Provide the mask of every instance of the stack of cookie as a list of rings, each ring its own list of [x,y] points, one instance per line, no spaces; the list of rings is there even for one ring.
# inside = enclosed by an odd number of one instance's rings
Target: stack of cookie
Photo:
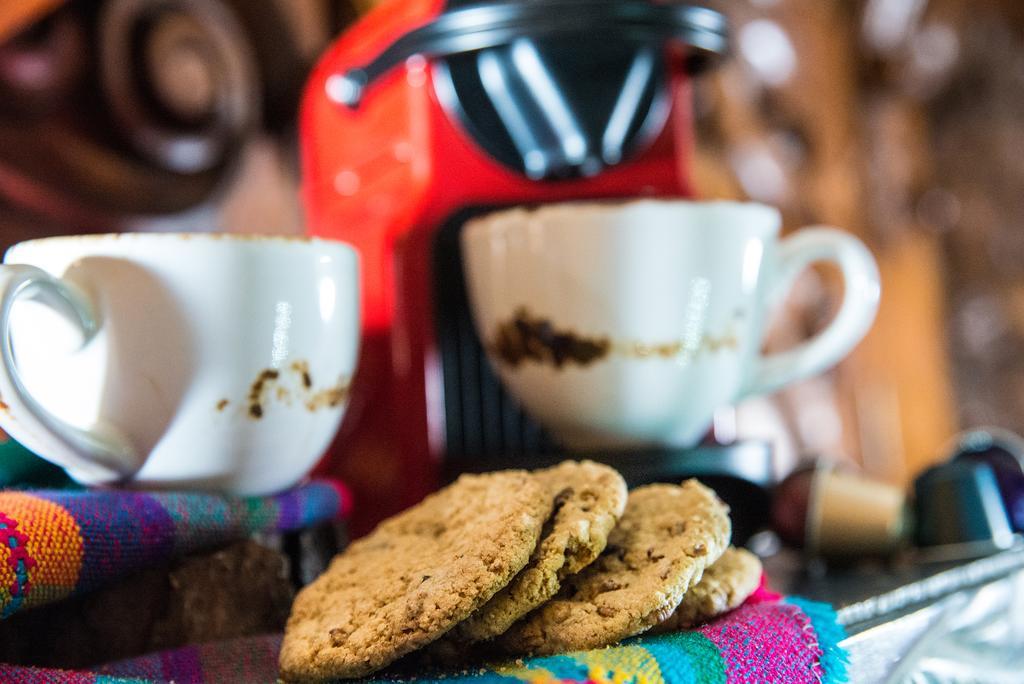
[[[595,462],[569,462],[537,472],[509,471],[464,477],[407,511],[384,522],[337,557],[323,575],[297,595],[288,624],[280,658],[282,678],[292,682],[361,677],[385,667],[412,651],[422,650],[434,659],[471,654],[474,646],[511,655],[548,654],[603,647],[645,631],[685,628],[737,606],[757,588],[762,568],[754,555],[728,547],[732,530],[727,508],[710,490],[693,479],[679,485],[655,484],[628,491],[619,473]]]

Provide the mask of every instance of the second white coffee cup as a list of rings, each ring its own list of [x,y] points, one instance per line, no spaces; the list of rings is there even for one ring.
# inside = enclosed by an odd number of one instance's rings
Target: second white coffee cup
[[[781,216],[775,208],[751,203],[640,200],[624,203],[572,203],[503,211],[473,220],[463,230],[462,247],[476,329],[501,380],[525,408],[568,446],[581,449],[655,445],[683,447],[695,444],[707,432],[716,409],[822,372],[846,356],[867,332],[877,311],[880,287],[876,263],[861,241],[835,228],[808,227],[780,240]],[[836,263],[845,282],[844,299],[834,320],[825,330],[792,350],[765,356],[760,351],[771,310],[782,301],[799,273],[815,261]]]

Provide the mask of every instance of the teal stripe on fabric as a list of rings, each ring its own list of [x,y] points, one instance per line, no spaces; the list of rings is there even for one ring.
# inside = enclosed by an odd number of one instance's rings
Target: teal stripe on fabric
[[[415,684],[451,684],[458,683],[487,684],[522,684],[524,678],[503,675],[489,668],[500,668],[500,664],[493,664],[474,672],[471,668],[463,674],[442,676],[438,674],[419,675],[411,679],[375,678],[368,680],[378,684],[400,684],[404,682],[415,682]],[[570,656],[562,655],[528,658],[520,667],[512,663],[505,663],[509,667],[527,669],[533,671],[546,672],[559,679],[582,681],[587,681],[588,667]]]
[[[223,531],[232,516],[229,502],[222,497],[206,496],[184,493],[168,493],[160,496],[158,501],[174,522],[175,530],[175,554],[191,553],[195,548],[212,545],[223,539]]]
[[[483,673],[442,676],[418,676],[408,679],[376,678],[361,680],[375,684],[406,684],[410,683],[421,684],[461,684],[465,683],[480,684],[523,684],[522,678],[504,676],[486,669]]]
[[[644,648],[656,660],[666,684],[727,684],[725,663],[715,645],[705,636],[696,632],[684,632],[629,640],[626,644]],[[441,676],[428,674],[418,676],[413,679],[375,678],[370,681],[380,684],[401,684],[406,681],[418,684],[520,684],[525,680],[521,677],[506,676],[489,669],[476,672],[471,671],[456,675]],[[590,667],[571,656],[558,655],[526,659],[522,669],[549,674],[557,679],[575,682],[587,682]]]
[[[397,678],[377,677],[366,680],[375,684],[401,684],[405,682],[415,682],[415,684],[453,684],[458,683],[487,684],[523,684],[523,677],[499,674],[496,670],[507,668],[521,671],[526,670],[549,674],[559,679],[584,682],[588,679],[589,667],[569,655],[527,657],[521,665],[514,662],[490,663],[475,670],[472,666],[462,673],[444,675],[437,671],[424,673],[408,678]]]
[[[572,657],[563,655],[529,658],[525,664],[528,668],[536,670],[544,670],[561,679],[573,679],[586,680],[589,668]]]
[[[662,676],[667,684],[726,684],[726,666],[717,647],[707,637],[697,632],[682,632],[662,636],[636,640],[635,645],[642,646],[657,660]]]
[[[414,682],[417,684],[521,684],[525,681],[524,676],[503,675],[497,672],[505,667],[516,670],[520,673],[526,670],[540,674],[547,674],[561,680],[573,682],[587,682],[590,666],[569,655],[555,655],[527,658],[520,666],[513,662],[501,663],[493,663],[474,671],[472,667],[463,673],[442,675],[438,673],[426,673],[408,679],[378,677],[366,680],[375,684],[402,684],[406,682]],[[702,680],[679,680],[698,682]],[[719,680],[708,680],[715,683]]]
[[[844,627],[839,624],[836,612],[829,604],[816,602],[798,597],[787,597],[784,601],[799,608],[809,619],[815,631],[822,653],[820,662],[824,675],[823,684],[841,684],[849,681],[848,663],[848,653],[839,645],[847,636]]]
[[[271,526],[276,525],[280,518],[280,505],[277,500],[257,497],[252,497],[244,499],[245,513],[239,516],[241,521],[250,533],[254,533]]]

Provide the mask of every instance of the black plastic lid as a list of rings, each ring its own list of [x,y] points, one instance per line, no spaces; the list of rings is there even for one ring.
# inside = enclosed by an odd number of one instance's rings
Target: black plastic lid
[[[429,59],[503,46],[522,38],[545,38],[561,36],[577,36],[612,29],[625,41],[633,43],[651,43],[676,42],[688,47],[687,64],[691,72],[697,72],[716,62],[728,50],[727,19],[721,14],[708,8],[687,5],[657,4],[644,0],[494,0],[451,7],[433,21],[400,37],[367,65],[330,77],[327,85],[328,95],[336,101],[354,108],[360,103],[365,87],[413,55],[421,55]]]

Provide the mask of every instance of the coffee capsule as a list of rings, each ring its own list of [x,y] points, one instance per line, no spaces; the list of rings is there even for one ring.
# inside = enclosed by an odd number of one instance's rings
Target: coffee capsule
[[[870,480],[854,473],[838,469],[833,464],[819,463],[794,473],[777,488],[773,516],[774,526],[782,538],[790,543],[803,546],[809,553],[831,557],[877,556],[891,554],[905,545],[911,528],[906,494],[898,487]]]
[[[957,436],[948,452],[952,454],[949,460],[956,461],[988,464],[992,469],[1013,530],[1017,532],[1024,532],[1024,438],[1005,429],[985,427],[970,430]]]
[[[917,526],[915,540],[919,546],[959,545],[980,542],[991,542],[996,548],[1004,548],[1010,545],[1013,537],[1011,524],[1001,496],[993,466],[985,462],[957,459],[928,469],[917,478],[914,485]]]

